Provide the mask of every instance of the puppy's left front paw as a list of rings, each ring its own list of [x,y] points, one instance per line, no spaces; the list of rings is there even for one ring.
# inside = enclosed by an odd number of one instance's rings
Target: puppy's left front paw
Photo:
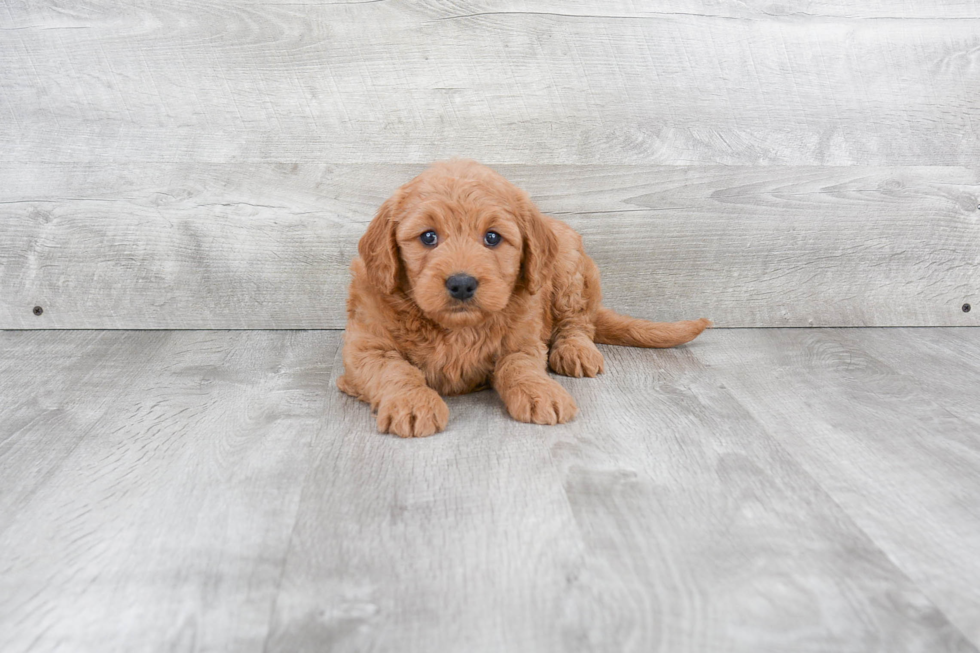
[[[559,423],[565,423],[573,419],[577,412],[577,407],[573,399],[563,387],[552,379],[546,377],[525,382],[510,388],[501,394],[510,415],[516,420],[529,423],[553,425]]]

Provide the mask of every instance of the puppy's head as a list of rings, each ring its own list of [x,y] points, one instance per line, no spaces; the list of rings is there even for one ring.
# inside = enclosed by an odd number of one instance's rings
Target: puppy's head
[[[488,168],[471,161],[455,160],[434,165],[398,190],[383,205],[359,243],[359,251],[373,283],[381,291],[389,294],[401,287],[430,319],[449,328],[477,325],[506,307],[515,293],[536,293],[542,285],[546,269],[556,250],[555,237],[525,193]]]

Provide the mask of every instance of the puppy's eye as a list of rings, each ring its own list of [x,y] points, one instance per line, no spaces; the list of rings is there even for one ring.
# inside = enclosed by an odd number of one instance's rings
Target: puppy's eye
[[[425,232],[419,237],[422,244],[428,247],[434,247],[438,242],[438,237],[435,231],[430,230]]]
[[[487,247],[494,247],[498,245],[501,241],[502,237],[498,233],[493,231],[488,231],[484,238],[484,242]]]

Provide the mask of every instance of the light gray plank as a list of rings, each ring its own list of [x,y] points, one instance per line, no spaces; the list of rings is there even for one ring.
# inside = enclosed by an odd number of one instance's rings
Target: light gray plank
[[[716,341],[713,331],[706,339],[677,350],[659,351],[603,347],[609,376],[599,385],[570,380],[587,418],[576,438],[561,438],[555,448],[571,504],[594,556],[577,590],[583,606],[576,614],[584,642],[604,641],[589,625],[608,619],[614,644],[593,649],[684,651],[835,651],[973,649],[963,637],[767,432],[765,428],[719,383],[718,374],[704,363],[707,354],[728,344]],[[588,605],[589,597],[603,596],[606,609]]]
[[[971,374],[955,374],[962,365],[955,350],[938,350],[931,330],[908,329],[891,331],[833,331],[715,332],[712,339],[723,346],[702,348],[704,359],[724,385],[750,410],[872,539],[974,643],[980,642],[980,503],[980,422],[969,411],[980,394],[975,358]],[[970,329],[947,335],[977,352],[980,330]],[[950,375],[946,382],[938,381],[945,373]]]
[[[978,325],[980,310],[962,313],[963,302],[977,304],[980,230],[980,184],[976,170],[961,168],[578,166],[496,166],[502,173],[527,190],[543,209],[577,228],[601,269],[607,305],[646,318],[668,320],[705,316],[724,326]],[[13,328],[343,328],[349,266],[359,238],[378,206],[396,187],[422,170],[418,165],[229,164],[147,164],[120,166],[51,164],[3,165],[0,172],[0,327]],[[30,313],[34,305],[45,307],[41,318]]]
[[[318,442],[317,459],[306,486],[274,616],[268,651],[455,650],[480,651],[976,651],[969,643],[727,391],[701,359],[714,340],[710,334],[698,345],[664,353],[604,347],[609,373],[599,380],[562,380],[579,401],[581,416],[565,427],[536,427],[509,422],[498,399],[490,391],[451,400],[448,432],[419,442],[376,435],[366,406],[343,396],[331,401],[332,426]]]
[[[417,3],[418,9],[454,16],[464,15],[464,10],[478,14],[493,13],[508,14],[512,13],[555,14],[573,17],[593,17],[597,15],[624,18],[646,18],[676,15],[693,15],[708,18],[762,18],[766,17],[871,19],[880,20],[897,20],[915,18],[943,20],[979,17],[974,0],[944,0],[937,2],[926,0],[874,0],[856,5],[844,0],[819,0],[809,3],[804,12],[792,6],[773,5],[765,0],[751,0],[734,4],[715,3],[709,6],[698,0],[661,0],[653,6],[631,0],[607,0],[599,4],[594,0],[535,0],[530,3],[525,0],[467,0],[453,5],[440,7],[431,3]],[[290,0],[251,0],[252,5],[330,5],[329,1],[313,0],[298,2]],[[367,4],[378,0],[352,0],[341,4]]]
[[[862,392],[891,393],[889,426],[925,416],[944,427],[939,442],[910,442],[898,428],[898,445],[854,459],[829,455],[824,469],[794,459],[806,433],[778,431],[793,421],[742,407],[737,380],[760,387],[757,403],[779,402],[796,389],[780,370],[795,332],[713,331],[690,346],[666,352],[605,347],[608,373],[596,380],[562,380],[578,400],[583,415],[567,427],[532,427],[511,422],[492,392],[451,399],[450,430],[429,440],[409,441],[377,435],[367,407],[333,389],[337,333],[72,333],[0,333],[0,466],[45,468],[28,493],[3,479],[0,507],[0,646],[4,651],[89,650],[384,650],[388,644],[401,650],[928,651],[976,651],[958,630],[980,602],[968,592],[933,594],[945,583],[963,589],[977,574],[969,483],[961,483],[963,505],[944,506],[941,491],[917,484],[923,479],[980,469],[964,429],[976,427],[969,419],[937,413],[936,406],[967,407],[965,390],[944,404],[862,354],[853,341],[880,334],[882,352],[901,343],[896,331],[847,332],[810,342],[794,365],[819,382],[807,386],[794,421],[813,425],[844,394],[865,402]],[[832,474],[868,485],[882,479],[875,455],[894,466],[915,489],[903,502],[939,502],[913,522],[935,533],[888,533],[854,509]],[[912,332],[937,335],[902,364],[919,364],[934,354],[937,368],[979,348],[972,330]],[[882,518],[897,506],[879,501],[898,487],[894,478],[882,488],[854,487]],[[882,409],[859,414],[866,424],[881,422]],[[851,454],[853,448],[836,440],[825,445]],[[56,445],[61,437],[76,444],[65,454]],[[809,473],[833,490],[829,497]],[[55,421],[52,411],[75,415]]]
[[[881,362],[890,369],[892,378],[878,380],[891,392],[913,396],[921,393],[944,410],[966,422],[975,424],[980,434],[980,414],[978,408],[980,387],[980,329],[888,329],[869,334],[859,331],[838,331],[834,334],[844,346],[857,348],[864,355]]]
[[[103,334],[94,347],[74,347],[83,338],[62,331],[39,334],[1,334],[11,360],[18,361],[42,389],[43,403],[80,416],[76,419],[48,420],[49,407],[37,406],[37,419],[15,427],[4,419],[1,433],[15,452],[33,448],[34,458],[1,452],[4,476],[13,464],[51,468],[29,495],[20,491],[0,505],[0,650],[11,651],[261,650],[308,462],[309,445],[323,420],[324,395],[336,390],[326,384],[340,335],[327,332],[208,332]],[[65,386],[60,376],[84,365],[99,371],[79,380],[84,390]],[[57,443],[62,438],[76,443],[69,455],[62,455]],[[85,412],[98,409],[102,416],[83,425]],[[52,352],[61,353],[61,362],[43,365]],[[143,343],[143,351],[133,350],[134,340]],[[115,350],[100,347],[115,342]]]
[[[406,440],[376,434],[375,420],[366,405],[339,394],[330,401],[331,426],[317,442],[316,462],[307,482],[266,650],[282,652],[388,650],[417,651],[552,651],[563,614],[558,598],[567,591],[581,554],[580,538],[548,448],[545,429],[515,428],[494,393],[489,391],[447,399],[451,420],[445,433],[423,440]]]
[[[873,165],[974,165],[980,137],[972,127],[980,116],[975,96],[980,19],[974,3],[950,2],[808,2],[804,9],[758,1],[725,5],[675,1],[656,6],[622,2],[412,2],[272,3],[227,0],[205,3],[132,4],[92,0],[71,7],[50,1],[5,4],[0,14],[0,117],[0,149],[8,162],[196,161],[423,162],[458,154],[498,163]]]
[[[114,401],[148,370],[167,341],[166,334],[116,333],[95,331],[33,332],[2,331],[0,335],[0,476],[0,515],[9,516],[21,508],[40,487],[61,469],[74,450],[112,407]],[[10,520],[0,518],[0,533],[10,525]]]

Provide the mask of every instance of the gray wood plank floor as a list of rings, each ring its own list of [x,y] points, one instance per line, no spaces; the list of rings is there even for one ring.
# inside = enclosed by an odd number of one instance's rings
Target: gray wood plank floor
[[[973,413],[980,390],[980,329],[713,330],[688,347],[659,351],[604,347],[608,372],[597,380],[559,379],[578,400],[582,414],[568,426],[542,427],[513,423],[491,391],[450,399],[451,419],[447,433],[417,441],[377,435],[367,407],[337,392],[340,331],[0,331],[0,651],[42,651],[690,651],[974,651],[980,640],[980,419]]]

